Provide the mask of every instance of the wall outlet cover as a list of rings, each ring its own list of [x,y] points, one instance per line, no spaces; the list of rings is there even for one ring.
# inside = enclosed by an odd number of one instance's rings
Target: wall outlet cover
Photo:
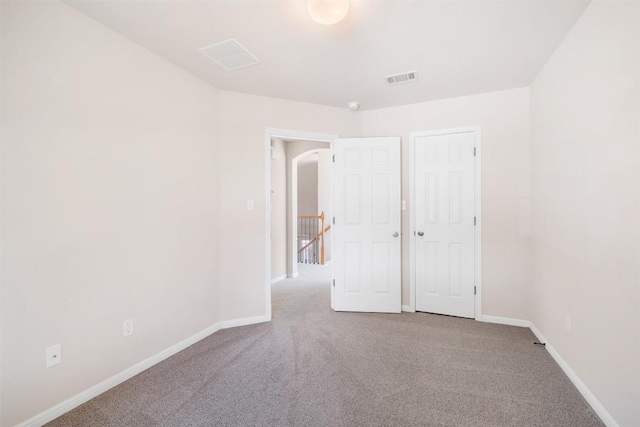
[[[571,318],[568,314],[566,317],[565,315],[565,329],[568,334],[571,334]]]
[[[56,345],[48,347],[45,352],[46,354],[46,368],[49,368],[59,364],[62,362],[61,353],[61,344],[56,344]]]
[[[134,332],[134,319],[132,318],[124,321],[123,322],[123,336],[128,336],[133,334]]]

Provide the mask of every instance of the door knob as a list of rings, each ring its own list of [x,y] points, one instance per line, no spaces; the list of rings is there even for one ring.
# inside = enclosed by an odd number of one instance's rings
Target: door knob
[[[423,231],[419,231],[417,232],[418,236],[424,236],[424,232]]]
[[[397,232],[393,232],[393,237],[398,237],[399,235],[399,233]]]

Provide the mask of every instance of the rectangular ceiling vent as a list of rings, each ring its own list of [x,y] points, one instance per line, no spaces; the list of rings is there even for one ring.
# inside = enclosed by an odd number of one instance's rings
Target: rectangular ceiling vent
[[[198,49],[203,54],[215,62],[227,71],[231,71],[253,65],[259,64],[260,62],[256,57],[245,48],[235,39],[231,39]]]
[[[408,83],[417,80],[418,70],[410,71],[409,72],[401,73],[393,75],[385,76],[385,80],[389,86],[403,83]]]

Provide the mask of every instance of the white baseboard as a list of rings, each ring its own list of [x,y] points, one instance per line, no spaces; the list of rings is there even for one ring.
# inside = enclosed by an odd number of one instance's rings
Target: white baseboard
[[[530,329],[538,339],[540,342],[545,343],[545,347],[549,353],[564,372],[607,427],[620,427],[619,425],[608,411],[604,407],[564,359],[560,355],[535,326],[536,325],[531,324]]]
[[[138,363],[76,395],[29,419],[17,425],[16,427],[32,427],[41,426],[70,411],[80,405],[116,386],[184,349],[203,339],[221,329],[221,323],[218,322],[202,331]]]
[[[80,405],[116,386],[173,355],[218,331],[222,329],[271,321],[268,315],[218,322],[202,331],[138,363],[76,395],[29,419],[14,427],[39,427],[70,411]]]
[[[41,413],[17,425],[16,427],[39,427],[70,411],[80,405],[160,362],[203,339],[221,329],[260,323],[271,321],[268,315],[259,316],[218,322],[202,331],[154,355],[68,399]],[[615,420],[567,363],[544,337],[532,322],[524,320],[482,315],[477,320],[484,322],[524,327],[529,327],[539,341],[545,343],[545,348],[569,378],[607,427],[621,427]],[[410,307],[402,305],[402,311],[410,311]]]
[[[297,272],[295,272],[291,274],[287,274],[287,278],[294,278],[298,277],[299,273]]]
[[[401,311],[404,312],[415,312],[415,310],[411,310],[410,306],[408,305],[402,305],[401,307]]]
[[[272,285],[277,283],[287,278],[287,277],[286,273],[285,275],[278,276],[272,279],[271,278],[270,284]]]
[[[220,329],[225,329],[234,327],[250,325],[259,323],[268,322],[271,320],[269,316],[265,315],[261,315],[263,316],[258,316],[254,317],[237,319],[225,321],[220,322]]]
[[[523,327],[531,327],[532,325],[530,321],[518,319],[502,317],[485,315],[481,315],[477,320],[482,322],[514,326]]]
[[[569,378],[578,390],[596,413],[607,427],[620,427],[619,425],[611,415],[568,364],[545,338],[532,322],[524,320],[492,316],[482,315],[477,320],[485,322],[515,326],[525,327],[529,327],[530,329],[540,342],[545,343],[545,348],[555,361]]]

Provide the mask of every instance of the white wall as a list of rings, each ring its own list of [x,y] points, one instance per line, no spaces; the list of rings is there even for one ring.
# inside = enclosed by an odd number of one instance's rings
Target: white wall
[[[639,213],[640,193],[640,4],[636,2],[596,2],[592,3],[533,83],[531,90],[533,203],[534,207],[532,321],[621,426],[640,426],[640,217]],[[564,327],[566,315],[571,316],[571,334]]]
[[[482,125],[482,230],[483,314],[521,319],[529,319],[528,291],[530,284],[530,243],[528,235],[529,165],[530,136],[529,127],[529,88],[511,90],[363,112],[363,131],[366,136],[402,136],[402,199],[407,201],[407,210],[403,212],[402,281],[402,304],[409,305],[409,210],[412,202],[409,196],[409,132]]]
[[[220,175],[222,183],[233,183],[233,185],[221,185],[220,211],[220,268],[222,315],[224,319],[237,319],[268,315],[265,283],[268,272],[265,262],[267,223],[265,189],[266,170],[265,147],[265,128],[273,128],[349,136],[361,135],[361,123],[358,114],[344,108],[336,108],[230,92],[222,91],[220,123],[221,137],[221,154]],[[255,211],[245,211],[247,199],[255,200]]]
[[[285,147],[285,142],[277,138],[273,138],[274,146],[272,150],[275,157],[271,157],[271,210],[270,214],[271,230],[271,280],[281,278],[286,275],[287,261],[287,162]]]
[[[1,320],[2,328],[2,426],[12,426],[220,321],[218,306],[218,192],[218,90],[59,2],[2,2],[1,97],[2,158],[1,162],[2,224]],[[45,370],[45,347],[62,343],[63,364]],[[122,338],[122,320],[135,317],[135,335]]]

